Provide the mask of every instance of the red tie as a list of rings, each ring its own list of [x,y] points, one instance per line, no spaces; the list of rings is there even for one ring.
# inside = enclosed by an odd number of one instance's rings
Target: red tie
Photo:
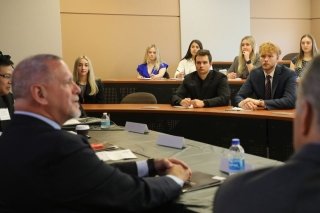
[[[271,99],[271,77],[272,76],[268,75],[266,76],[267,80],[267,81],[265,85],[265,100]]]

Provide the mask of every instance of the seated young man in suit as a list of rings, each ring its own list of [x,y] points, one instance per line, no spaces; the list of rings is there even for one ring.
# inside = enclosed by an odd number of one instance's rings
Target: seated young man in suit
[[[13,64],[14,64],[11,60],[9,55],[3,55],[1,51],[0,52],[0,108],[2,111],[0,114],[0,132],[3,132],[6,127],[11,120],[14,110],[14,101],[13,96],[11,92],[11,81],[13,69]]]
[[[1,173],[0,192],[0,212],[108,212],[115,210],[120,212],[127,211],[140,211],[161,205],[173,200],[179,196],[183,183],[191,177],[191,171],[186,164],[176,159],[150,159],[146,161],[131,162],[114,165],[109,165],[98,159],[95,153],[91,148],[86,138],[61,130],[61,126],[66,120],[80,116],[79,103],[80,88],[72,79],[72,75],[66,64],[59,57],[52,55],[37,55],[26,59],[19,63],[13,73],[13,92],[15,96],[15,106],[16,110],[12,120],[6,130],[0,138],[0,169]],[[144,176],[153,176],[159,174],[159,177],[142,178]]]
[[[208,50],[199,50],[196,54],[195,59],[196,71],[186,75],[182,83],[179,87],[176,92],[172,97],[171,103],[174,107],[174,105],[180,105],[186,107],[192,106],[196,108],[208,107],[223,106],[229,104],[230,92],[228,83],[226,75],[214,70],[210,70],[211,67],[212,57]]]
[[[311,63],[311,65],[302,78],[298,88],[298,96],[296,110],[296,115],[294,121],[294,140],[293,144],[296,152],[285,164],[277,167],[260,169],[229,177],[226,181],[218,190],[215,195],[214,208],[214,213],[245,213],[249,212],[270,213],[306,213],[316,213],[320,212],[320,133],[320,101],[319,97],[320,91],[320,56],[316,56]]]
[[[296,93],[296,76],[290,69],[283,65],[277,65],[281,52],[280,48],[272,42],[266,42],[260,45],[259,51],[261,66],[251,71],[247,79],[238,92],[235,98],[235,104],[243,109],[252,110],[257,109],[257,107],[262,107],[266,109],[287,109],[295,107]],[[257,99],[251,98],[253,95]]]

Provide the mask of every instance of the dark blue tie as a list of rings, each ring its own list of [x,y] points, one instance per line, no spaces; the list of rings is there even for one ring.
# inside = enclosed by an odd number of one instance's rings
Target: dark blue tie
[[[271,99],[271,76],[269,75],[266,76],[267,80],[265,86],[265,100],[267,100]]]

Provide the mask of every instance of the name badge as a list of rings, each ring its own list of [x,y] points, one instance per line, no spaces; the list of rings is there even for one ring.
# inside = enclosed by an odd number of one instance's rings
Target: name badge
[[[0,120],[11,120],[10,114],[9,113],[8,108],[0,108]]]
[[[145,134],[149,132],[148,128],[146,124],[131,122],[127,121],[125,125],[125,130],[127,131],[143,134]]]

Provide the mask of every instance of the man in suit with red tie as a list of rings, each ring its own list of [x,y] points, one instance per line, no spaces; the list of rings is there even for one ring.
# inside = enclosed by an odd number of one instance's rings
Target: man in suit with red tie
[[[295,73],[285,66],[277,64],[281,50],[277,45],[271,42],[264,42],[259,48],[261,66],[251,71],[247,80],[240,89],[235,98],[235,104],[243,109],[254,110],[260,107],[267,109],[287,109],[295,107],[296,95],[296,77]]]
[[[308,70],[304,74],[298,88],[298,96],[296,104],[296,114],[294,120],[294,139],[293,144],[296,153],[283,165],[271,168],[263,168],[237,175],[230,176],[221,186],[215,194],[214,209],[214,213],[246,213],[250,212],[269,213],[316,213],[320,212],[320,132],[320,101],[319,97],[320,91],[320,56],[318,55],[313,59]]]

